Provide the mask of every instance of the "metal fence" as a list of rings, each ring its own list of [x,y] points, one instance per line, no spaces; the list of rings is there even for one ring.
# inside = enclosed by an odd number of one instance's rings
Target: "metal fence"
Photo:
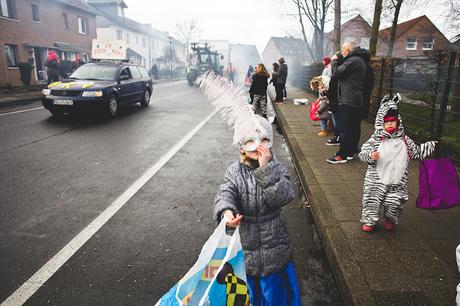
[[[452,158],[460,165],[460,50],[449,50],[451,51],[426,53],[425,57],[404,58],[400,59],[392,58],[372,58],[375,80],[371,100],[369,122],[374,122],[375,114],[378,109],[380,101],[384,95],[399,93],[403,97],[398,107],[402,117],[407,134],[419,143],[435,139],[439,141],[441,154]],[[291,82],[295,86],[304,88],[308,82],[313,76],[321,74],[320,69],[316,66],[305,67],[296,71]]]

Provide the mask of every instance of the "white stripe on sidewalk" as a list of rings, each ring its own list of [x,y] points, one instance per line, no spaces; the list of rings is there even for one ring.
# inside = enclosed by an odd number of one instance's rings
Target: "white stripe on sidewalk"
[[[43,107],[39,107],[35,108],[23,110],[10,112],[3,113],[0,113],[0,116],[2,116],[14,114],[27,112],[32,111],[43,109],[45,108]]]
[[[74,238],[20,287],[0,305],[2,306],[11,305],[22,305],[62,266],[116,213],[158,172],[191,138],[217,113],[214,111],[209,115],[184,137],[171,149],[164,155],[123,193]]]

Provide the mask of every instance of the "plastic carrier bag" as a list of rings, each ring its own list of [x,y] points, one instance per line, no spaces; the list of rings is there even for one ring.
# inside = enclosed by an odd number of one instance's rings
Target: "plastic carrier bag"
[[[310,119],[313,121],[317,121],[321,119],[315,115],[320,107],[320,98],[318,98],[318,99],[310,104]]]
[[[224,218],[204,245],[196,262],[183,278],[162,297],[156,304],[156,306],[171,306],[182,305],[186,306],[207,305],[217,306],[222,305],[249,306],[249,299],[244,262],[244,255],[240,241],[239,228],[235,230],[232,236],[226,235],[226,219]]]

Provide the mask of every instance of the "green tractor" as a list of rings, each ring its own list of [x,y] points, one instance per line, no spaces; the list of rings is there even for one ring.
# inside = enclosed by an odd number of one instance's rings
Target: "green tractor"
[[[196,43],[192,43],[190,59],[190,63],[187,69],[187,79],[190,86],[192,86],[197,78],[202,74],[208,71],[212,71],[219,75],[223,75],[223,68],[220,64],[221,55],[217,52],[210,49],[206,42],[203,47]]]

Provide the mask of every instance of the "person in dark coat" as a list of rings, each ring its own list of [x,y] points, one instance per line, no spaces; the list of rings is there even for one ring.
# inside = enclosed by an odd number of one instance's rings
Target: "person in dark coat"
[[[50,83],[57,82],[59,79],[59,60],[55,52],[55,51],[52,50],[48,52],[47,63],[46,61],[45,65],[47,68],[48,82],[48,86]]]
[[[358,146],[361,130],[362,111],[364,103],[364,96],[367,73],[367,66],[369,65],[370,55],[368,51],[357,46],[352,42],[344,42],[341,52],[333,56],[331,64],[332,70],[332,78],[337,80],[337,95],[339,114],[342,130],[342,134],[340,144],[340,148],[336,155],[326,161],[332,164],[345,163],[349,160],[352,160],[355,153],[359,152]]]
[[[286,89],[285,88],[288,72],[288,68],[286,63],[285,62],[284,58],[280,58],[278,62],[279,62],[279,67],[276,76],[276,82],[275,89],[276,95],[275,102],[280,103],[284,101],[285,94],[284,94]]]
[[[254,112],[262,117],[267,118],[267,89],[268,83],[267,81],[270,76],[265,67],[261,62],[260,64],[256,65],[253,76],[253,80],[249,91],[251,96],[253,99]]]

